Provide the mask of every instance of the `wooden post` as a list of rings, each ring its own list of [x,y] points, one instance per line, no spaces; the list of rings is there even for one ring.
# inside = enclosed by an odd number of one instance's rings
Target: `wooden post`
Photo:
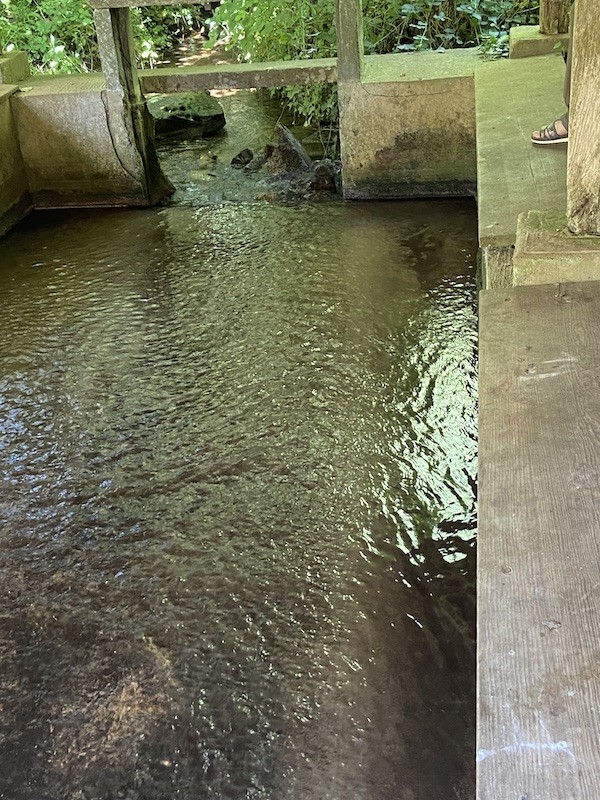
[[[107,122],[114,149],[121,166],[134,179],[142,183],[149,204],[154,204],[174,190],[161,171],[152,141],[152,122],[143,97],[135,64],[135,56],[129,8],[104,8],[93,11],[102,70],[106,83],[106,90],[103,94]]]
[[[94,19],[98,42],[102,71],[106,81],[107,91],[123,91],[130,100],[134,102],[139,101],[141,94],[135,66],[135,58],[129,8],[107,8],[94,10]]]
[[[362,15],[362,0],[336,0],[337,59],[338,69],[338,83],[360,80],[362,76],[364,56],[363,22]]]
[[[600,235],[600,15],[598,11],[598,0],[577,0],[573,10],[574,16],[572,27],[572,64],[567,181],[568,203],[567,207],[568,225],[573,233],[583,235]]]
[[[570,0],[541,0],[540,7],[540,33],[548,35],[568,33],[569,25]]]

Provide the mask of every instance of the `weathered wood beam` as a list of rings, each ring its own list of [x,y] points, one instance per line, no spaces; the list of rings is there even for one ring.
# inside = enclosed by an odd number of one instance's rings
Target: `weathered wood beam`
[[[359,81],[363,75],[364,53],[363,22],[362,9],[362,0],[336,0],[336,19],[338,66],[338,82],[346,82]]]
[[[172,192],[172,187],[161,171],[152,141],[153,124],[142,95],[135,63],[134,43],[129,8],[95,9],[94,15],[101,65],[107,88],[102,94],[109,134],[117,157],[123,169],[135,180],[140,181],[149,204],[153,204]]]
[[[548,35],[567,33],[569,29],[569,13],[571,4],[571,0],[541,0],[540,7],[540,33]]]
[[[600,796],[600,686],[597,678],[600,631],[600,597],[597,566],[600,560],[600,488],[598,479],[600,398],[597,381],[600,365],[597,331],[600,314],[600,284],[594,282],[485,291],[480,292],[478,605],[478,800],[597,800]]]
[[[575,234],[600,236],[600,18],[596,0],[578,0],[573,10],[574,16],[572,28],[572,66],[567,179],[567,212],[569,229]]]
[[[213,66],[162,68],[140,71],[139,75],[142,93],[166,93],[226,88],[265,88],[318,83],[334,83],[337,79],[336,59],[313,59],[309,60],[268,62],[261,64],[232,64]]]

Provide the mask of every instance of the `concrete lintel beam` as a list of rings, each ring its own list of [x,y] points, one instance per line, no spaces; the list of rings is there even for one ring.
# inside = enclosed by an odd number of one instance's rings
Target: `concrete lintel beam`
[[[266,88],[290,85],[303,85],[323,82],[328,83],[335,83],[337,79],[336,59],[315,59],[311,60],[270,62],[266,64],[232,64],[213,67],[191,67],[163,68],[140,71],[139,76],[143,94],[187,91],[197,91],[224,88]]]

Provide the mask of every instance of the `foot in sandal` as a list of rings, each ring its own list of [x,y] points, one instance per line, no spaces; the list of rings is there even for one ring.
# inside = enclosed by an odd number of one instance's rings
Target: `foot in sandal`
[[[531,137],[532,143],[536,145],[554,145],[568,142],[568,115],[565,114],[554,122],[538,131],[534,131]]]

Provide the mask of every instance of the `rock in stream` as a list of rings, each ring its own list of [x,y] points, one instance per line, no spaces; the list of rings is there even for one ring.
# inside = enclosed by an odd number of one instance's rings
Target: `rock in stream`
[[[147,101],[147,106],[155,122],[156,133],[170,133],[192,127],[204,136],[210,136],[216,133],[224,127],[226,123],[224,112],[219,102],[207,92],[182,92],[184,93],[162,94],[150,96]]]

